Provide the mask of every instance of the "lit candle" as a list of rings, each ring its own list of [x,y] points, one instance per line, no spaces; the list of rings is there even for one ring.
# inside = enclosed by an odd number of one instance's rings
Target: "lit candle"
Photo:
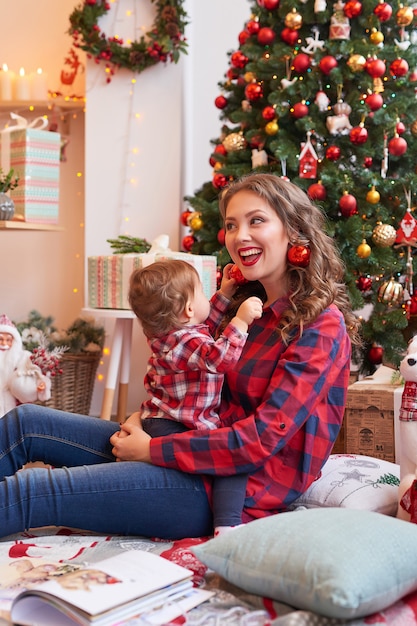
[[[35,101],[42,101],[46,100],[48,95],[47,80],[47,76],[40,67],[36,72],[31,75],[31,99]]]
[[[3,64],[2,69],[0,72],[0,97],[2,101],[12,100],[13,89],[14,73],[9,70],[7,64]]]
[[[23,66],[19,72],[16,78],[16,83],[15,96],[17,100],[30,100],[30,81],[29,76],[26,75]]]

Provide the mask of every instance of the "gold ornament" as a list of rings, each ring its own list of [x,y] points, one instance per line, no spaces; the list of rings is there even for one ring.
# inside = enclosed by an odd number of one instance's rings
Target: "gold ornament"
[[[220,170],[223,166],[224,165],[220,162],[215,162],[213,169],[216,171]]]
[[[397,26],[398,25],[403,27],[408,26],[413,22],[414,16],[413,9],[410,7],[405,7],[401,5],[396,15]]]
[[[194,217],[193,217],[189,220],[189,224],[190,228],[194,231],[198,231],[202,228],[204,223],[199,214],[198,214]]]
[[[411,124],[410,129],[411,131],[414,136],[417,136],[417,120],[416,120]]]
[[[191,212],[188,216],[186,221],[188,226],[191,227],[191,221],[196,218],[200,217],[201,214],[198,212]]]
[[[358,246],[356,251],[358,256],[362,259],[365,259],[369,257],[371,253],[371,247],[367,244],[366,239],[363,239],[362,243]]]
[[[255,82],[256,80],[256,76],[253,72],[249,72],[249,71],[244,74],[244,78],[245,82],[250,83]]]
[[[380,195],[378,191],[376,190],[374,184],[371,189],[372,190],[369,190],[366,196],[366,201],[371,204],[377,204],[380,200]]]
[[[402,285],[394,280],[392,277],[390,280],[383,283],[380,287],[378,291],[378,301],[393,304],[397,304],[402,302],[403,296],[403,289]]]
[[[239,151],[245,149],[246,145],[246,141],[242,133],[231,133],[226,136],[222,143],[227,152],[234,152]]]
[[[347,62],[348,67],[352,70],[350,71],[356,72],[363,71],[366,63],[366,61],[365,57],[359,54],[354,54],[349,57],[349,58]]]
[[[265,125],[265,132],[269,135],[271,136],[277,134],[279,129],[279,126],[276,120],[272,120]]]
[[[375,28],[373,28],[370,35],[370,40],[372,44],[377,45],[381,44],[384,40],[384,36],[383,33]]]
[[[293,8],[291,12],[286,15],[285,20],[285,26],[293,30],[298,30],[302,27],[303,23],[303,20],[301,14],[297,12],[295,8]]]
[[[379,223],[375,227],[373,231],[372,238],[375,244],[381,247],[391,247],[394,243],[396,239],[397,235],[395,228],[388,224],[384,224]]]

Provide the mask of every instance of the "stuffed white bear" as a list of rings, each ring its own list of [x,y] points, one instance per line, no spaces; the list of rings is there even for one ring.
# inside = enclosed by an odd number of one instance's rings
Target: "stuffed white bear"
[[[399,417],[400,451],[400,480],[397,517],[417,524],[417,335],[409,343],[406,354],[400,364],[400,372],[405,381]]]

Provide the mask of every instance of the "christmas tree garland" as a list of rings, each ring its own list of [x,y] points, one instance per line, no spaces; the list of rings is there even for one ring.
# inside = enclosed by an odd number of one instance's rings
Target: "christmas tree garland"
[[[109,38],[103,33],[98,25],[98,20],[110,10],[110,3],[104,0],[85,0],[82,5],[73,11],[69,18],[71,26],[67,32],[74,38],[74,45],[87,52],[90,56],[95,58],[97,63],[104,61],[106,65],[108,83],[116,68],[122,67],[138,73],[160,62],[177,62],[181,52],[186,52],[187,46],[184,35],[187,15],[183,8],[183,0],[151,0],[157,7],[155,20],[150,31],[138,40],[125,45],[123,39],[116,36]]]

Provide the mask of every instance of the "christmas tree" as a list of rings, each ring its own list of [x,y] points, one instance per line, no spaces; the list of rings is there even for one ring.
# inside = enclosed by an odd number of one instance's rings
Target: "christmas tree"
[[[188,201],[188,207],[180,219],[190,230],[183,240],[183,248],[196,254],[216,254],[220,268],[230,260],[224,246],[224,234],[218,208],[218,196],[228,182],[253,170],[277,173],[302,187],[326,214],[328,232],[336,240],[346,268],[345,278],[354,309],[362,319],[363,350],[355,356],[362,372],[371,372],[383,361],[398,366],[417,318],[417,294],[413,288],[413,257],[417,244],[417,226],[413,205],[417,189],[417,48],[416,13],[411,6],[375,0],[350,0],[333,3],[322,0],[259,0],[251,3],[248,19],[238,36],[236,49],[228,53],[229,62],[215,102],[221,120],[219,137],[214,139],[210,159],[214,175]]]

